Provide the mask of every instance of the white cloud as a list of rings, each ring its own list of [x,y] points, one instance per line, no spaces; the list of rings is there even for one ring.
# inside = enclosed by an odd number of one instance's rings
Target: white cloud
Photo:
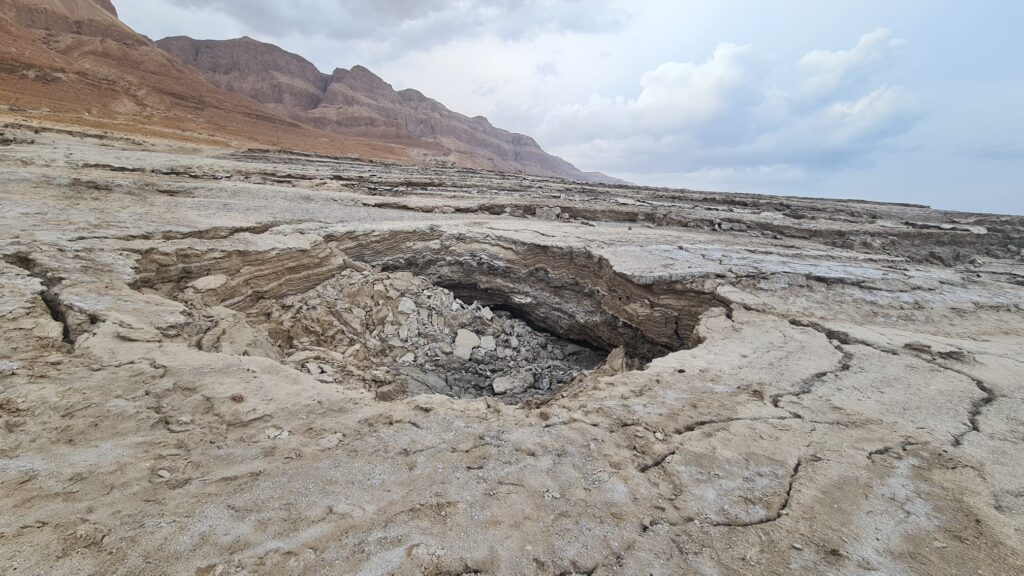
[[[818,50],[807,53],[798,64],[802,77],[800,89],[801,95],[812,98],[817,98],[833,94],[849,83],[855,82],[858,77],[873,70],[893,57],[907,41],[894,37],[889,30],[879,28],[862,36],[855,47],[849,50],[830,51]]]
[[[635,99],[593,96],[588,103],[558,107],[549,113],[539,131],[542,138],[556,144],[579,142],[588,139],[624,139],[642,135],[652,137],[701,132],[703,127],[714,124],[719,135],[729,131],[731,122],[729,114],[735,110],[755,107],[765,96],[757,90],[763,70],[752,47],[721,43],[707,61],[702,64],[667,62],[644,74],[640,80],[641,91]]]
[[[529,38],[547,32],[595,32],[622,27],[627,15],[606,1],[558,0],[305,0],[298,2],[284,2],[280,0],[166,0],[179,7],[215,13],[236,20],[266,39],[281,39],[293,34],[317,36],[321,38],[360,46],[361,50],[393,55],[446,44],[455,39],[491,34],[503,39]]]
[[[883,29],[864,35],[852,50],[831,52],[813,51],[800,59],[794,87],[779,87],[779,71],[771,69],[755,47],[721,43],[704,63],[667,62],[642,75],[636,98],[592,96],[587,103],[557,107],[548,114],[538,132],[542,142],[553,144],[556,151],[589,167],[602,167],[613,172],[692,173],[721,169],[787,167],[804,171],[828,170],[862,164],[870,154],[884,147],[893,138],[908,131],[920,117],[920,108],[910,91],[898,86],[870,86],[867,82],[873,69],[884,65],[902,42]]]

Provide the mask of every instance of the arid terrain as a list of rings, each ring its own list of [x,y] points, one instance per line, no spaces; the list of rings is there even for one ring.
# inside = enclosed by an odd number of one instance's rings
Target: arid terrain
[[[915,205],[643,188],[581,170],[541,149],[534,139],[452,111],[414,89],[399,91],[361,65],[324,74],[304,58],[256,40],[200,41],[181,36],[154,42],[121,23],[110,0],[0,0],[0,575],[639,575],[1024,575],[1024,217],[946,212]]]
[[[1024,218],[941,212],[914,206],[602,186],[468,169],[359,162],[316,155],[209,147],[68,130],[11,119],[0,135],[0,564],[5,574],[1019,574],[1024,566],[1024,362],[1024,268],[1020,248]]]

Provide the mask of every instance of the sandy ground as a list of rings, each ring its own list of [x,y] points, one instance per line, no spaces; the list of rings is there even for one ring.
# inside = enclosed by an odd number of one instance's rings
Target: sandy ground
[[[851,574],[1024,574],[1024,297],[1020,218],[943,213],[919,207],[605,187],[469,170],[406,167],[269,153],[238,153],[150,141],[97,138],[6,127],[0,154],[0,562],[3,574]],[[308,295],[345,270],[347,274],[415,274],[471,303],[476,299],[531,326],[612,354],[599,368],[582,372],[571,384],[519,398],[500,393],[466,399],[405,387],[392,358],[330,348],[336,324],[307,322],[300,331],[266,310],[285,301],[354,313],[361,303]],[[419,354],[409,322],[427,323],[386,286],[366,312],[366,350],[378,341]],[[452,370],[495,361],[484,345],[474,345],[469,359],[456,357],[452,341]],[[510,328],[498,327],[495,347],[511,347]],[[443,341],[430,352],[445,359]]]

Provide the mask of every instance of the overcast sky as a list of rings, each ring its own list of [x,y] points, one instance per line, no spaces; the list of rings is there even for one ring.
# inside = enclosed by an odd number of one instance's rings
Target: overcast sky
[[[545,148],[586,170],[598,170],[639,183],[705,189],[914,202],[950,209],[1024,214],[1024,56],[1024,2],[1004,0],[557,0],[115,0],[123,21],[154,39],[174,35],[221,39],[249,35],[305,56],[325,71],[362,63],[398,88],[416,88],[462,114],[488,116],[495,125],[534,136]]]

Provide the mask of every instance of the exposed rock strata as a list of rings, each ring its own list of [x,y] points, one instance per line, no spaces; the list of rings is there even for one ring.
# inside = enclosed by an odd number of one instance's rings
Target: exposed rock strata
[[[247,98],[216,88],[194,69],[179,62],[119,21],[110,0],[0,0],[0,101],[3,110],[29,122],[55,122],[214,145],[281,147],[340,155],[411,161],[415,153],[403,146],[321,132],[284,117]]]
[[[609,350],[622,346],[631,354],[649,359],[695,344],[694,330],[702,314],[710,308],[723,305],[712,293],[684,283],[658,282],[642,285],[616,272],[606,260],[585,249],[566,248],[505,239],[441,234],[429,230],[393,233],[327,235],[328,240],[353,257],[386,269],[411,270],[470,299],[515,311],[536,324],[578,340],[587,341]]]

